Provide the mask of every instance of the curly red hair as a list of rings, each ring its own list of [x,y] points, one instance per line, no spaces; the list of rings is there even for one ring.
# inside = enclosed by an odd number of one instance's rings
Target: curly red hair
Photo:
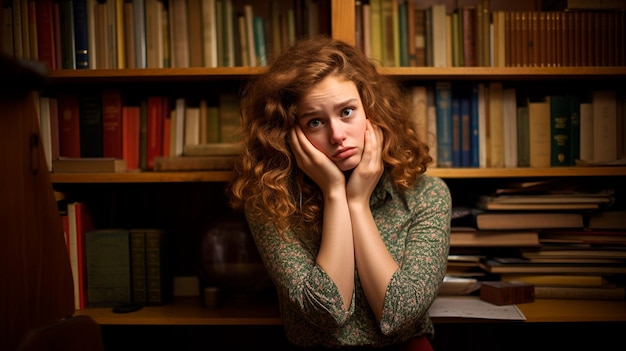
[[[410,101],[396,82],[378,72],[375,65],[357,48],[338,40],[325,37],[300,40],[291,48],[276,58],[265,73],[248,82],[242,93],[241,106],[241,129],[243,152],[235,167],[236,176],[228,188],[231,206],[236,209],[246,209],[248,216],[265,221],[269,221],[282,233],[288,230],[300,231],[320,229],[323,203],[319,188],[298,168],[289,144],[289,132],[296,123],[296,107],[302,96],[327,76],[334,75],[351,81],[356,85],[367,117],[382,130],[384,142],[383,151],[383,161],[395,185],[401,190],[409,189],[432,161],[425,141],[420,140],[410,117]]]

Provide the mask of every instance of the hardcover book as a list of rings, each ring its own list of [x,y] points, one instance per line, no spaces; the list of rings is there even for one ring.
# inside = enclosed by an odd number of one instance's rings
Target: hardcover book
[[[86,232],[86,258],[88,307],[110,307],[131,302],[131,279],[130,238],[129,231],[125,229],[96,229]]]

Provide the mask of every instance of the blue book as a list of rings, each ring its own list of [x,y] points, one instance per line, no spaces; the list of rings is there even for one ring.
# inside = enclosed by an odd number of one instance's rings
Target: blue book
[[[453,167],[453,158],[452,153],[453,143],[452,132],[453,134],[452,121],[452,82],[437,82],[435,85],[435,99],[436,121],[438,158],[437,163],[438,167]]]
[[[89,69],[89,58],[88,35],[87,10],[86,0],[73,0],[74,37],[75,63],[76,69]]]
[[[471,167],[471,144],[472,130],[470,112],[470,97],[465,90],[460,98],[461,130],[461,167]]]
[[[479,130],[479,94],[478,83],[471,83],[470,100],[469,98],[470,106],[469,108],[470,112],[470,127],[471,131],[470,136],[470,167],[474,167],[476,168],[480,167]]]
[[[453,93],[452,98],[451,112],[452,126],[452,167],[461,167],[462,137],[461,109],[460,104],[460,96],[458,96],[458,93]]]
[[[254,34],[254,48],[256,56],[257,66],[267,66],[267,45],[265,37],[264,21],[263,17],[256,16],[253,18]]]

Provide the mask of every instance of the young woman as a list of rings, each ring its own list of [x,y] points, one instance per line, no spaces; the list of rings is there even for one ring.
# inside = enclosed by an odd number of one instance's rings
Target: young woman
[[[303,40],[275,59],[267,71],[249,84],[243,91],[241,104],[243,145],[244,151],[236,167],[237,176],[228,188],[232,207],[244,210],[253,236],[264,263],[277,289],[284,328],[289,341],[299,347],[324,348],[387,348],[397,350],[413,345],[413,349],[431,349],[428,339],[433,337],[434,329],[428,311],[445,273],[449,243],[451,203],[449,190],[442,180],[424,174],[431,160],[427,146],[418,136],[410,119],[408,99],[394,82],[378,73],[375,67],[361,51],[343,42],[327,38]]]

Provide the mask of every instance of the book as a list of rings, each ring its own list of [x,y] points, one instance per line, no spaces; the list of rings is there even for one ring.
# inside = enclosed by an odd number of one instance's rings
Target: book
[[[573,193],[569,194],[565,193],[560,194],[556,193],[552,194],[546,193],[543,194],[498,195],[496,196],[480,194],[475,204],[478,208],[485,210],[594,210],[610,204],[614,201],[614,196],[610,193]]]
[[[504,90],[502,82],[490,82],[488,86],[489,93],[488,104],[488,135],[488,159],[489,161],[488,166],[494,168],[504,167],[504,117],[503,102]]]
[[[589,216],[588,228],[595,229],[626,229],[626,210],[614,210],[608,209],[608,210],[592,212]]]
[[[88,307],[113,307],[131,302],[131,280],[130,239],[129,230],[114,228],[110,229],[94,229],[86,232],[86,260]]]
[[[63,157],[80,157],[80,132],[79,109],[78,96],[75,94],[67,93],[63,93],[58,95],[57,99],[58,103],[59,144],[59,155]]]
[[[571,151],[571,112],[570,99],[569,95],[554,95],[549,96],[551,128],[551,167],[564,166],[570,166],[574,164]]]
[[[580,287],[558,286],[535,286],[535,298],[540,299],[565,299],[588,300],[626,300],[626,287]]]
[[[551,142],[550,137],[551,133],[550,124],[550,103],[547,101],[533,101],[528,103],[529,138],[529,163],[530,167],[550,167],[551,155]]]
[[[542,245],[542,247],[538,249],[525,249],[521,250],[521,256],[525,258],[559,258],[563,257],[568,258],[607,258],[626,259],[626,247],[622,248],[617,246],[579,245]]]
[[[440,82],[435,83],[436,124],[437,162],[437,166],[444,168],[453,166],[453,140],[452,117],[452,86],[451,82]]]
[[[105,90],[101,92],[102,115],[102,156],[105,157],[116,158],[120,159],[123,158],[123,137],[122,139],[123,127],[122,114],[123,104],[121,92],[117,90]]]
[[[446,25],[446,4],[434,4],[430,6],[430,11],[431,39],[432,50],[430,52],[432,59],[432,67],[447,67],[447,58],[450,53],[448,53],[446,42],[446,34],[447,30]]]
[[[52,168],[54,173],[122,173],[127,171],[126,161],[122,159],[106,158],[72,158],[60,157],[60,158],[52,160]]]
[[[135,170],[139,169],[139,153],[140,147],[139,143],[140,125],[140,110],[139,106],[122,106],[122,159],[126,161],[127,170]]]
[[[53,7],[53,0],[41,0],[37,2],[35,9],[36,19],[37,57],[38,61],[46,65],[50,69],[57,69],[54,38]]]
[[[74,34],[75,60],[76,69],[84,69],[95,68],[90,66],[90,53],[88,39],[89,28],[88,25],[88,4],[87,0],[72,0],[73,4]]]
[[[580,154],[579,159],[585,161],[593,161],[593,149],[594,151],[593,142],[593,115],[592,104],[589,102],[581,102],[579,107],[580,111],[580,139],[579,152]]]
[[[160,157],[155,158],[154,163],[154,171],[197,171],[220,170],[232,170],[237,156],[227,155],[217,155],[215,156],[182,156]]]
[[[518,106],[516,110],[517,126],[517,152],[518,152],[517,156],[518,166],[521,167],[529,167],[530,165],[529,123],[528,106]]]
[[[499,274],[504,273],[536,273],[575,274],[602,274],[606,275],[617,274],[622,274],[626,273],[626,267],[622,264],[580,264],[564,263],[560,264],[542,263],[535,263],[522,259],[493,258],[484,260],[479,263],[479,266],[488,273],[495,273]]]
[[[87,287],[85,265],[85,236],[87,232],[93,229],[93,222],[90,214],[84,202],[69,202],[67,205],[68,240],[70,261],[72,272],[74,295],[74,306],[76,310],[83,310],[87,305],[88,297],[86,293]]]
[[[521,282],[538,286],[583,286],[590,287],[594,286],[597,287],[602,286],[608,283],[608,280],[601,275],[589,274],[537,274],[515,273],[507,273],[499,275],[502,281],[514,281]]]
[[[540,245],[538,231],[523,231],[513,230],[509,231],[491,230],[478,230],[471,228],[455,228],[453,227],[450,234],[450,247],[531,247]]]
[[[503,139],[503,163],[504,167],[513,168],[518,167],[518,151],[517,149],[519,144],[517,139],[518,135],[517,110],[516,88],[504,88],[502,92],[502,117]]]
[[[80,157],[103,157],[102,140],[103,131],[102,106],[101,97],[99,93],[85,93],[78,96],[79,107],[80,141]]]
[[[616,131],[617,123],[616,100],[616,92],[613,90],[604,90],[600,91],[594,91],[592,95],[593,134],[593,162],[602,162],[617,160],[617,135]]]
[[[147,305],[147,282],[146,259],[146,236],[144,230],[134,229],[130,229],[130,236],[131,275],[132,285],[132,302],[140,304]]]
[[[626,245],[626,231],[622,230],[602,229],[593,229],[585,228],[583,229],[545,229],[540,232],[540,242],[545,243],[585,244],[598,245]]]
[[[502,230],[525,229],[565,228],[583,228],[584,224],[584,215],[580,212],[551,212],[529,211],[498,212],[488,211],[473,213],[475,224],[477,229],[490,229]]]
[[[239,141],[240,137],[237,133],[240,126],[239,113],[239,98],[236,94],[222,93],[219,96],[219,109],[220,141],[222,142],[231,143]]]
[[[165,249],[166,245],[165,238],[165,231],[158,229],[144,229],[145,237],[146,269],[146,277],[147,301],[148,305],[161,305],[169,301],[171,294],[171,289],[172,283],[170,280],[166,266],[166,259],[167,257]]]
[[[150,170],[154,170],[154,158],[162,156],[163,126],[164,115],[165,111],[169,111],[169,109],[166,110],[165,106],[167,99],[166,97],[158,96],[148,96],[147,103],[146,126],[146,165],[145,169]]]

